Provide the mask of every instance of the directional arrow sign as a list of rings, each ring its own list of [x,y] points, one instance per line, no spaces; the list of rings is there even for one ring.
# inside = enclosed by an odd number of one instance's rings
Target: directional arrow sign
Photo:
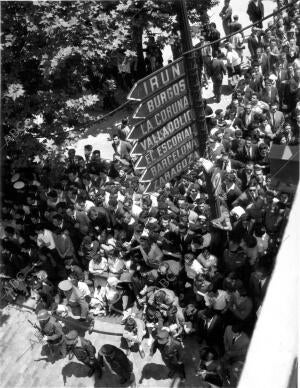
[[[136,100],[140,101],[145,99],[149,97],[155,93],[169,85],[173,82],[183,77],[185,73],[184,68],[183,58],[179,58],[179,59],[164,67],[160,69],[146,77],[140,80],[134,85],[127,98],[131,100]]]
[[[162,142],[185,127],[190,124],[194,121],[192,110],[189,109],[185,112],[181,114],[161,128],[142,140],[141,140],[135,144],[131,152],[131,156],[142,155],[157,146]]]
[[[157,178],[169,169],[170,171],[172,167],[182,159],[193,152],[195,147],[197,144],[195,140],[189,140],[183,144],[163,158],[158,162],[144,172],[140,179],[140,182],[146,182]]]
[[[171,120],[179,114],[184,111],[190,107],[189,101],[187,95],[179,98],[171,104],[167,103],[163,108],[153,115],[145,120],[141,121],[135,125],[127,137],[127,140],[130,141],[140,139],[145,136],[157,129],[161,127],[166,123]]]
[[[156,192],[162,188],[169,182],[177,176],[179,175],[188,169],[194,162],[195,158],[199,158],[199,154],[197,152],[193,152],[188,155],[179,161],[169,170],[165,172],[158,178],[149,183],[149,184],[144,192],[144,194],[154,192]]]
[[[164,107],[164,105],[174,102],[177,98],[187,94],[186,80],[183,78],[174,83],[163,90],[154,95],[150,98],[144,101],[139,105],[134,113],[134,118],[145,118],[152,115]]]
[[[178,132],[156,147],[152,150],[151,150],[140,158],[134,167],[135,169],[139,169],[148,168],[169,153],[174,150],[180,145],[184,143],[189,140],[193,139],[196,129],[196,125],[186,127],[182,130]]]

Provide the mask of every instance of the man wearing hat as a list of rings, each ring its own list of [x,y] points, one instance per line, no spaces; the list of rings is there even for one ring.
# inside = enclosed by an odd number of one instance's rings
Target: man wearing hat
[[[49,312],[45,309],[41,309],[37,314],[37,318],[39,322],[40,328],[41,333],[45,336],[49,347],[50,352],[50,356],[54,363],[54,357],[58,354],[64,358],[66,355],[66,348],[65,337],[61,325],[56,321],[54,317],[50,316]]]
[[[80,361],[89,367],[88,377],[91,377],[95,373],[96,365],[97,367],[95,353],[96,355],[96,350],[90,341],[80,336],[76,330],[72,330],[65,336],[67,348],[69,352],[69,359],[72,359],[74,355]],[[99,366],[97,372],[101,374],[101,369]]]
[[[104,344],[101,348],[98,354],[98,359],[101,366],[104,366],[104,363],[109,368],[112,374],[117,374],[120,378],[120,384],[124,384],[130,380],[132,375],[133,365],[132,363],[123,352],[122,350],[113,345],[109,344]],[[134,375],[133,378],[134,380]]]
[[[94,326],[94,320],[91,314],[89,314],[89,307],[87,302],[84,297],[79,290],[70,280],[64,280],[59,283],[58,286],[63,293],[65,297],[65,304],[71,307],[80,307],[80,320],[89,322],[89,335],[92,331]]]
[[[150,356],[154,355],[158,348],[161,353],[162,358],[166,365],[170,370],[168,377],[172,378],[177,371],[182,381],[186,380],[185,379],[185,373],[183,361],[183,350],[182,346],[180,342],[171,337],[169,333],[166,329],[158,329],[155,341],[154,341],[150,350]]]

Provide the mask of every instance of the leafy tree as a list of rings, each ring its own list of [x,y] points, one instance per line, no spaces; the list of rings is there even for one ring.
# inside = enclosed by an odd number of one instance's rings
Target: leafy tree
[[[51,139],[58,145],[75,135],[73,130],[84,129],[85,125],[100,118],[95,114],[105,91],[105,82],[114,73],[120,54],[130,57],[137,57],[138,76],[144,76],[143,37],[149,38],[155,29],[159,32],[155,42],[162,47],[166,44],[178,41],[178,26],[174,1],[155,0],[92,1],[55,1],[25,2],[9,1],[1,2],[2,26],[2,39],[1,43],[2,55],[2,127],[3,143],[8,153],[14,152],[15,148],[19,146],[23,149],[22,155],[33,155],[37,149],[39,153],[48,151],[39,138]],[[217,0],[188,0],[189,16],[192,23],[207,19],[206,10],[215,4]]]

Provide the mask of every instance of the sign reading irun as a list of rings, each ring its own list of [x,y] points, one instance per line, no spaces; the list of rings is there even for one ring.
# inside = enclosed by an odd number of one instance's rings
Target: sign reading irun
[[[184,76],[184,66],[183,59],[181,58],[176,61],[165,67],[153,73],[141,80],[136,83],[129,94],[128,99],[141,101],[149,97],[156,92],[161,89],[171,84],[171,83]]]

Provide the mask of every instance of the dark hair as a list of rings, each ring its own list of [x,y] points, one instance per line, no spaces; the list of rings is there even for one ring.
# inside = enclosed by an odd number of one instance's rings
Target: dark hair
[[[87,145],[86,146],[85,144],[84,149],[87,150],[91,151],[93,148],[93,146],[89,144]]]
[[[51,218],[55,219],[60,222],[63,220],[62,216],[60,214],[56,214]]]
[[[5,232],[9,234],[14,234],[15,233],[15,229],[12,227],[8,226],[5,228]]]
[[[55,190],[51,190],[47,195],[48,198],[57,198],[58,196],[57,192]]]

